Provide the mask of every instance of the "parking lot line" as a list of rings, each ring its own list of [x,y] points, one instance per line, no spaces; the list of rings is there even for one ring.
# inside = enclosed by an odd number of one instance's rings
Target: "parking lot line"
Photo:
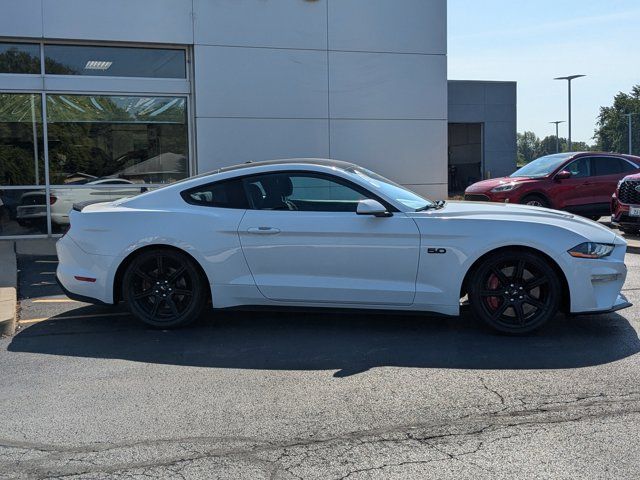
[[[53,321],[62,320],[81,319],[103,317],[128,316],[132,315],[128,312],[116,312],[112,313],[95,314],[83,315],[70,316],[48,317],[38,318],[23,320],[21,320],[17,323],[22,324],[31,324],[43,322],[49,320]]]

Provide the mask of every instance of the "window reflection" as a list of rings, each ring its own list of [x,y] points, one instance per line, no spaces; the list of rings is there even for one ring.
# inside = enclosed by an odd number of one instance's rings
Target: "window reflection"
[[[169,183],[186,177],[188,169],[188,140],[186,101],[185,97],[133,97],[66,95],[48,95],[47,108],[49,143],[49,168],[51,184],[85,184],[110,178],[123,179],[133,183]]]
[[[35,185],[44,184],[44,165],[41,106],[41,96],[37,94],[0,94],[0,185]]]
[[[0,186],[0,236],[8,236],[42,234],[47,234],[47,229],[45,195],[45,189],[3,189]]]
[[[40,74],[40,44],[10,43],[0,43],[0,73],[33,74]]]
[[[45,74],[131,77],[164,78],[186,78],[186,56],[184,50],[176,49],[168,49],[67,45],[45,45]]]

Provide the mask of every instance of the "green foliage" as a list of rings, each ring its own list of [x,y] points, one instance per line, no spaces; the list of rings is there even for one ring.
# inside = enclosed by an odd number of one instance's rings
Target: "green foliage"
[[[40,61],[39,57],[33,56],[26,52],[20,51],[14,48],[12,48],[0,55],[0,72],[21,73],[27,74],[31,73],[36,74],[40,73]]]
[[[633,143],[633,154],[640,155],[640,84],[634,86],[630,94],[621,92],[616,95],[612,106],[608,107],[601,107],[595,132],[595,139],[597,140],[599,149],[604,151],[628,153],[628,119],[625,114],[630,113],[634,113],[633,122],[632,139]]]
[[[521,134],[518,133],[517,141],[518,155],[518,165],[523,165],[531,161],[543,156],[557,153],[557,149],[556,136],[554,135],[541,139],[533,132],[525,132]],[[583,151],[592,151],[597,148],[591,146],[584,142],[572,142],[572,151],[576,152]],[[568,139],[560,137],[559,142],[560,147],[559,152],[564,152],[568,151]]]

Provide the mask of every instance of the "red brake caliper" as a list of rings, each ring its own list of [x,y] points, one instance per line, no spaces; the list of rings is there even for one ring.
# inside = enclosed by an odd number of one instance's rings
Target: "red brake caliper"
[[[500,282],[498,278],[495,274],[491,274],[488,281],[488,290],[496,290],[500,287]],[[497,310],[500,305],[500,297],[488,297],[487,300],[489,306],[493,311]]]

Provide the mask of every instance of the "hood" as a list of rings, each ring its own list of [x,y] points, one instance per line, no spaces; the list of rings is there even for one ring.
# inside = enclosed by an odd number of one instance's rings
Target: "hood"
[[[625,240],[603,225],[585,218],[561,211],[544,208],[522,205],[484,202],[462,202],[450,201],[443,209],[420,212],[410,215],[417,219],[421,216],[439,217],[449,220],[458,219],[497,221],[501,223],[508,222],[519,224],[554,226],[570,231],[582,237],[587,241],[605,243],[626,244]],[[518,225],[514,225],[513,229],[518,229]]]
[[[526,181],[531,179],[527,177],[501,177],[497,178],[491,179],[481,181],[473,184],[466,189],[465,193],[482,193],[487,192],[491,190],[496,187],[500,186],[504,184],[515,183]]]

